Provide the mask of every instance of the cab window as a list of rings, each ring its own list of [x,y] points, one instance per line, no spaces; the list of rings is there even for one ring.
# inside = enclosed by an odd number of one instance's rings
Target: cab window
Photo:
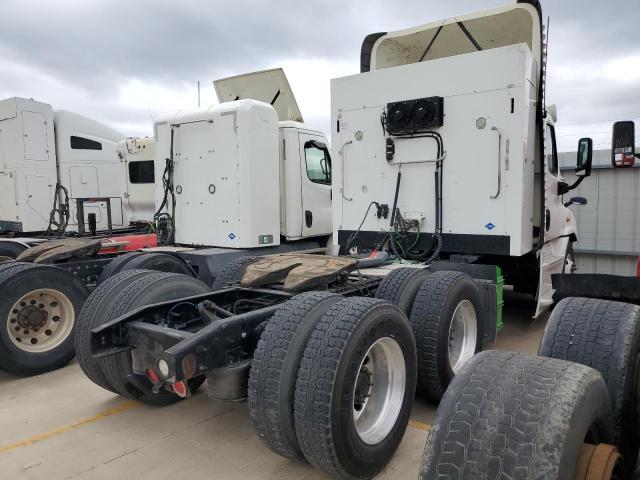
[[[310,141],[305,144],[304,149],[307,174],[310,181],[325,185],[331,185],[331,163],[329,154],[326,146],[318,142]]]
[[[102,145],[100,142],[92,140],[87,138],[76,136],[70,136],[70,145],[71,149],[92,150],[102,150]]]
[[[546,162],[550,173],[557,175],[558,171],[558,158],[556,142],[555,128],[552,124],[547,124],[545,143],[546,155]]]
[[[154,183],[154,161],[150,160],[151,161],[134,161],[130,162],[128,166],[129,172],[129,179],[131,184],[150,184]]]

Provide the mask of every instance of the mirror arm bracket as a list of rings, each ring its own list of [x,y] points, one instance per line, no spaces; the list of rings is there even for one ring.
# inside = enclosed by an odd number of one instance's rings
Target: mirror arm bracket
[[[563,182],[559,182],[558,185],[558,195],[563,195],[574,189],[578,187],[586,177],[582,176],[581,176],[571,185],[566,184],[568,183]]]

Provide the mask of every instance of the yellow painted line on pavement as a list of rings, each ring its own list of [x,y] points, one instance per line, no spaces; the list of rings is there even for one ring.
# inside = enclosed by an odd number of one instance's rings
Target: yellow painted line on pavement
[[[140,407],[140,403],[131,401],[108,409],[74,423],[61,426],[47,432],[41,433],[25,439],[9,444],[0,447],[0,454],[31,445],[60,435],[85,425],[91,424],[111,416],[118,414]],[[413,419],[408,422],[410,427],[424,431],[430,431],[431,425]]]
[[[431,427],[431,425],[411,419],[410,421],[409,419],[409,425],[410,427],[425,431],[429,431]]]
[[[29,446],[62,434],[88,424],[90,424],[114,415],[134,409],[142,404],[131,401],[118,406],[113,407],[81,420],[77,422],[61,426],[47,432],[41,433],[28,438],[11,443],[0,447],[0,454],[5,453],[23,447]]]

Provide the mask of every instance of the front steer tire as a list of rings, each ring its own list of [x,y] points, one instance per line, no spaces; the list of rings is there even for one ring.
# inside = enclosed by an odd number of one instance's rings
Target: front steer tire
[[[88,291],[82,282],[66,270],[54,266],[20,262],[12,262],[2,266],[0,270],[0,368],[19,375],[33,375],[55,370],[67,364],[74,356],[74,336],[77,317],[88,295]]]
[[[311,292],[298,295],[282,305],[271,318],[265,327],[253,356],[249,378],[248,399],[250,412],[258,435],[263,444],[279,455],[292,460],[306,461],[300,449],[296,435],[294,415],[294,399],[298,370],[309,338],[317,323],[330,306],[344,299],[340,295],[323,292]]]
[[[423,480],[464,479],[487,479],[567,480],[576,478],[580,450],[585,441],[595,444],[608,443],[612,440],[611,415],[607,391],[600,374],[591,368],[560,360],[508,352],[487,351],[476,355],[454,378],[441,401],[425,447],[419,478]]]
[[[307,344],[298,373],[296,385],[294,413],[296,434],[302,452],[309,463],[336,479],[368,479],[379,473],[391,459],[405,433],[414,399],[416,371],[414,339],[405,315],[397,307],[378,299],[356,297],[345,299],[331,306],[318,322]]]

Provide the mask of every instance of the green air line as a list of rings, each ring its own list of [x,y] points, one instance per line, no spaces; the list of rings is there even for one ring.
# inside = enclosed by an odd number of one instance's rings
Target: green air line
[[[419,241],[420,237],[420,231],[418,227],[418,231],[415,240],[408,250],[410,252],[415,248]]]

